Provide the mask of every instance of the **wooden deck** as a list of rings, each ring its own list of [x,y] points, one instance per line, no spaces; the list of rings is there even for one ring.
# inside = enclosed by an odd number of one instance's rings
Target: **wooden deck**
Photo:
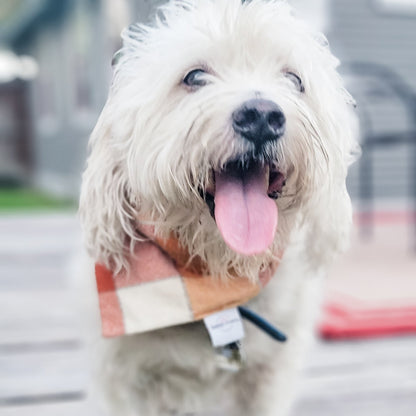
[[[68,272],[72,255],[80,243],[79,229],[73,214],[47,214],[28,216],[0,216],[0,414],[4,416],[70,416],[101,416],[87,399],[88,377],[86,371],[86,351],[77,326],[76,312],[73,307],[74,289]],[[323,416],[416,416],[416,336],[369,341],[325,343],[320,341],[310,354],[299,390],[299,397],[292,416],[318,415]]]

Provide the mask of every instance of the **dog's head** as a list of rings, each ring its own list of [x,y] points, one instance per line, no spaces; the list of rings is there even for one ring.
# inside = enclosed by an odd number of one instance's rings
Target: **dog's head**
[[[350,98],[342,86],[336,70],[337,61],[330,53],[324,38],[313,33],[293,17],[286,3],[273,0],[253,0],[249,2],[238,0],[177,0],[160,9],[154,26],[132,26],[123,33],[124,45],[116,57],[114,77],[109,98],[91,138],[92,150],[84,180],[81,202],[81,212],[89,246],[96,259],[119,268],[126,264],[125,249],[127,238],[131,243],[137,238],[136,223],[138,218],[150,220],[162,237],[174,232],[193,254],[201,256],[213,272],[224,274],[231,268],[253,277],[288,240],[295,218],[308,215],[309,223],[321,222],[328,229],[339,227],[349,211],[340,206],[346,201],[345,178],[353,142],[349,105]],[[333,230],[328,235],[341,233]]]

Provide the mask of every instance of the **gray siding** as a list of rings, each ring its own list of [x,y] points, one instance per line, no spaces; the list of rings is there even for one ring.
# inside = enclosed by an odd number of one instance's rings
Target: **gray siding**
[[[373,61],[395,68],[416,90],[416,17],[383,12],[376,6],[376,2],[372,0],[331,0],[330,5],[330,26],[328,35],[333,50],[344,59],[351,60]]]
[[[331,0],[330,5],[330,25],[328,36],[333,52],[344,62],[360,61],[381,64],[392,69],[399,74],[414,92],[416,88],[416,16],[384,12],[377,7],[376,1],[370,0]],[[374,151],[374,173],[375,195],[382,199],[405,198],[409,194],[411,176],[415,174],[411,169],[416,154],[411,145],[399,145],[381,149]],[[408,109],[397,97],[386,92],[385,96],[370,97],[368,103],[374,133],[378,133],[387,131],[394,132],[406,131],[412,128],[412,124]],[[357,196],[359,180],[365,179],[359,177],[358,163],[352,168],[349,180],[349,188],[353,197]],[[363,128],[363,135],[367,130]],[[358,110],[360,114],[360,101]],[[362,93],[361,89],[358,94]]]

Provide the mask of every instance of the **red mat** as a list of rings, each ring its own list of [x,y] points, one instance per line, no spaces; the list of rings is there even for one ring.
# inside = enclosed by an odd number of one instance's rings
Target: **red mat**
[[[348,339],[398,335],[416,333],[416,254],[414,248],[416,238],[414,224],[415,214],[408,211],[375,212],[373,217],[374,223],[373,233],[370,238],[364,239],[360,235],[358,225],[354,229],[350,251],[340,258],[330,274],[330,278],[327,282],[326,293],[322,317],[318,328],[321,336],[327,339]],[[358,213],[355,217],[357,224],[366,219]]]
[[[366,308],[364,304],[360,304],[357,302],[345,300],[341,302],[327,302],[324,308],[324,315],[319,327],[319,332],[322,337],[328,339],[336,339],[369,338],[391,335],[400,335],[412,333],[416,333],[416,307],[410,307],[370,308]]]

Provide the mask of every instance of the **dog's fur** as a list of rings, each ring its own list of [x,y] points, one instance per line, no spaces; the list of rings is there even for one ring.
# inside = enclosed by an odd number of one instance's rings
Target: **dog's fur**
[[[190,253],[203,259],[212,275],[227,279],[230,271],[253,280],[280,249],[285,249],[281,264],[271,282],[250,306],[287,332],[289,342],[280,346],[257,329],[247,325],[244,343],[246,366],[235,374],[218,368],[203,324],[198,323],[104,341],[99,380],[114,415],[170,415],[199,414],[229,403],[228,415],[286,416],[291,399],[296,370],[313,324],[321,279],[334,255],[346,247],[351,220],[351,207],[345,184],[347,169],[356,148],[354,120],[351,114],[352,100],[343,87],[336,70],[338,62],[331,54],[324,37],[295,19],[286,3],[275,0],[176,0],[159,9],[154,26],[132,26],[123,33],[124,45],[117,56],[110,94],[90,141],[91,153],[83,180],[80,212],[89,252],[94,260],[105,264],[116,272],[128,266],[129,250],[140,237],[136,230],[136,219],[145,217],[152,221],[158,234],[164,237],[175,233]],[[254,155],[253,144],[237,135],[232,128],[231,115],[240,104],[256,96],[273,101],[283,109],[287,121],[286,132],[278,141],[268,143],[258,158],[273,162],[286,177],[286,184],[276,202],[279,212],[279,224],[272,248],[259,255],[245,256],[235,252],[225,244],[203,197],[208,186],[212,186],[212,172],[221,170],[228,162]],[[183,83],[185,75],[195,67],[206,70],[206,85],[193,89]],[[287,75],[288,71],[295,73],[303,80],[304,92],[299,89]]]

